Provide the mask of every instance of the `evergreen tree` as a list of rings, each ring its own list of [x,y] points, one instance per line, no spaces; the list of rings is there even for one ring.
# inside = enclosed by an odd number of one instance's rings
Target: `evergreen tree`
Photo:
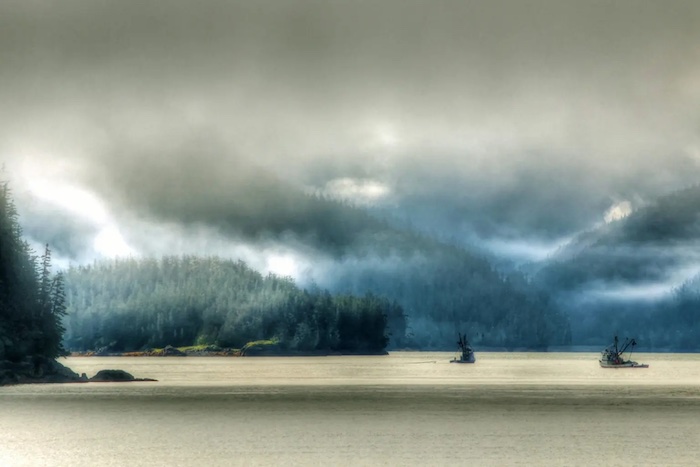
[[[63,345],[63,336],[65,332],[65,328],[63,324],[63,320],[67,313],[64,273],[58,272],[52,279],[50,294],[50,312],[46,320],[48,325],[45,334],[45,350],[47,355],[52,356],[64,356],[69,354]]]
[[[40,262],[22,236],[22,231],[8,182],[0,184],[0,360],[18,361],[28,357],[39,357],[54,358],[64,353],[61,346],[63,330],[61,319],[65,311],[65,295],[62,300],[62,279],[51,278],[51,257],[48,245]]]

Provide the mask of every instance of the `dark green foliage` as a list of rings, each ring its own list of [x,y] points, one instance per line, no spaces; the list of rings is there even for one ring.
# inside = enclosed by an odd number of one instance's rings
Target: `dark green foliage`
[[[61,323],[65,310],[62,279],[60,275],[53,277],[51,273],[51,258],[48,246],[40,260],[35,256],[27,244],[22,239],[22,231],[7,182],[0,185],[0,360],[18,361],[26,357],[36,357],[55,358],[65,353],[61,345],[63,330]]]
[[[295,350],[382,351],[386,346],[386,315],[402,315],[402,311],[387,300],[370,295],[364,297],[346,296],[331,296],[327,291],[310,291],[299,289],[290,279],[271,275],[264,277],[241,261],[186,256],[142,260],[130,259],[99,263],[92,266],[73,268],[67,272],[68,313],[66,343],[71,350],[86,350],[107,347],[115,351],[137,350],[172,345],[177,347],[198,344],[214,344],[224,347],[242,348],[247,342],[277,337],[280,347]]]

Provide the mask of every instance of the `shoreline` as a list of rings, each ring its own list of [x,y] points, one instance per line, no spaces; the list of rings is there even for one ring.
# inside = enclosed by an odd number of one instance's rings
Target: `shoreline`
[[[389,351],[283,351],[270,349],[252,350],[242,353],[238,350],[231,349],[219,351],[199,351],[175,353],[168,353],[149,351],[109,352],[95,352],[91,351],[81,352],[73,352],[68,356],[81,358],[86,357],[230,357],[237,358],[260,357],[308,357],[341,356],[384,356],[389,355]]]
[[[336,356],[385,356],[391,353],[400,353],[419,352],[426,353],[437,352],[454,353],[454,349],[410,349],[404,348],[381,351],[333,351],[329,350],[307,351],[300,351],[273,349],[250,349],[243,353],[238,349],[224,349],[213,351],[193,351],[163,352],[162,349],[140,351],[118,352],[98,352],[92,351],[72,352],[67,356],[80,358],[85,357],[313,357]],[[531,349],[481,348],[474,351],[478,353],[600,353],[600,347],[586,346],[578,348],[553,348],[545,350],[537,349]],[[695,354],[700,352],[695,350],[661,349],[653,350],[640,350],[634,353],[651,354]]]

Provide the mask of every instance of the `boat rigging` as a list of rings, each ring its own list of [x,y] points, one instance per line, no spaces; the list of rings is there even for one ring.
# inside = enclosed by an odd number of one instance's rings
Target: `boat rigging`
[[[599,361],[600,366],[604,368],[648,368],[649,364],[642,364],[631,360],[631,355],[632,351],[637,344],[635,339],[626,338],[624,343],[620,346],[617,336],[614,336],[614,342],[602,351]],[[629,350],[629,355],[627,359],[624,358],[623,354]]]

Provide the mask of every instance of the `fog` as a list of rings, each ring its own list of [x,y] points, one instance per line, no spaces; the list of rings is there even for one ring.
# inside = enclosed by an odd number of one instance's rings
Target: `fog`
[[[0,4],[0,159],[13,186],[25,233],[34,244],[50,243],[62,264],[79,264],[110,256],[201,253],[240,257],[265,270],[306,278],[316,263],[324,272],[341,247],[344,258],[361,246],[314,204],[295,205],[296,193],[331,196],[406,223],[423,232],[518,263],[545,259],[578,233],[624,216],[658,196],[695,183],[700,173],[700,5],[694,1],[600,1],[342,2],[288,1],[284,2],[149,2],[25,1]]]

